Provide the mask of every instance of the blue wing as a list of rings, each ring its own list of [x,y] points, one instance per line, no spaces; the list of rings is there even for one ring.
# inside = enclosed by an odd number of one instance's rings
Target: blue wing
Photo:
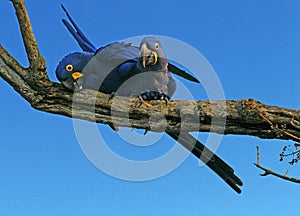
[[[123,43],[115,42],[103,47],[99,48],[96,52],[94,56],[85,67],[82,72],[84,75],[84,77],[80,79],[80,86],[110,94],[117,91],[122,84],[131,76],[135,75],[134,71],[139,53],[139,48],[135,47],[128,43]]]
[[[75,39],[83,51],[95,53],[97,49],[92,42],[90,41],[80,29],[68,12],[64,6],[62,4],[62,7],[71,23],[71,25],[67,20],[63,19],[61,20]],[[199,83],[199,80],[191,75],[185,71],[172,64],[169,63],[168,68],[170,72],[190,81],[194,82]],[[128,52],[134,51],[135,52],[139,52],[139,47],[132,46],[131,48],[128,48]],[[101,48],[98,49],[99,51]],[[71,26],[73,25],[74,27]]]

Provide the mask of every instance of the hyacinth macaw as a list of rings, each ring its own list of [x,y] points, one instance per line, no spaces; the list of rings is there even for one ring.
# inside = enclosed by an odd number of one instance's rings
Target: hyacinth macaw
[[[154,37],[150,36],[143,39],[139,47],[126,43],[117,42],[109,44],[98,49],[91,43],[79,28],[64,7],[63,8],[71,23],[64,19],[62,21],[76,40],[83,51],[69,54],[60,61],[56,69],[56,75],[58,79],[65,87],[71,91],[85,89],[92,89],[109,94],[116,93],[123,96],[140,95],[143,100],[152,100],[163,99],[167,100],[172,97],[176,89],[176,83],[171,74],[173,73],[183,77],[191,81],[198,82],[198,80],[175,66],[169,63],[161,43]],[[242,181],[236,176],[233,169],[224,161],[208,149],[200,142],[188,133],[181,133],[181,134],[166,132],[169,136],[176,140],[196,156],[205,162],[207,166],[223,179],[228,185],[238,193],[242,193],[239,186],[243,185]]]

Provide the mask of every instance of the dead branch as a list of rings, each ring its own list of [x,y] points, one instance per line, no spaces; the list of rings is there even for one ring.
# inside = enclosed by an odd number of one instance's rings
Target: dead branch
[[[257,151],[257,161],[258,162],[254,163],[255,166],[264,171],[265,172],[259,175],[263,176],[272,175],[285,180],[296,183],[300,183],[300,179],[295,178],[291,177],[287,177],[288,171],[283,175],[266,168],[260,165],[260,151],[258,146],[256,147]]]

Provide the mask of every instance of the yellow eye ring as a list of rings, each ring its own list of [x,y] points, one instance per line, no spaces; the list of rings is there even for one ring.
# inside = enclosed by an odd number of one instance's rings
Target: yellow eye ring
[[[72,64],[68,64],[65,68],[68,72],[72,72],[73,70],[73,65]]]
[[[157,43],[155,43],[155,49],[158,50],[159,48],[159,44]]]

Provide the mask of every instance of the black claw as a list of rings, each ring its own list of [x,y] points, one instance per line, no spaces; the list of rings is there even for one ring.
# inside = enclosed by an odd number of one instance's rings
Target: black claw
[[[142,96],[143,95],[138,95],[140,96],[137,96],[139,100],[139,103],[135,106],[138,107],[139,107],[143,104],[144,100]]]
[[[170,98],[166,95],[165,94],[162,98],[162,100],[164,100],[166,105],[168,105],[169,99]]]
[[[109,97],[108,101],[112,100],[114,97],[118,95],[117,92],[112,92]]]

